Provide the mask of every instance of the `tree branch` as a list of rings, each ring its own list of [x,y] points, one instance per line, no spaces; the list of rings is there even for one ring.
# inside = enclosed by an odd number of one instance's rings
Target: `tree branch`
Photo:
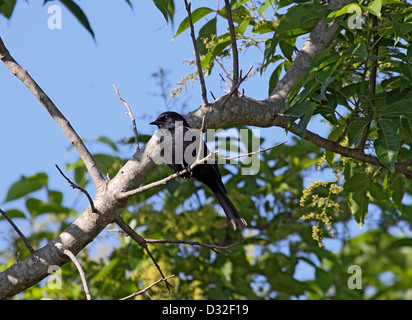
[[[236,91],[235,86],[238,84],[239,80],[239,62],[238,55],[237,42],[235,30],[232,17],[232,12],[230,2],[229,0],[225,0],[226,15],[228,22],[229,31],[231,40],[232,53],[233,61],[233,70],[232,91]]]
[[[134,297],[143,293],[146,293],[147,295],[147,292],[149,289],[157,284],[162,281],[166,281],[170,278],[174,277],[175,275],[173,274],[165,278],[162,278],[151,284],[145,288],[139,291],[133,293],[128,296],[124,297],[118,300],[125,300]],[[149,297],[153,300],[150,296]]]
[[[191,3],[188,3],[187,0],[184,0],[186,9],[188,16],[190,27],[191,32],[190,33],[192,40],[195,53],[196,63],[200,81],[202,93],[203,104],[206,105],[208,104],[207,93],[206,85],[205,82],[202,68],[201,63],[199,49],[196,42],[196,39],[194,27],[191,12]]]
[[[244,77],[240,77],[242,78],[239,80],[237,80],[236,84],[233,86],[232,87],[230,92],[224,98],[219,106],[219,108],[222,108],[231,97],[233,94],[237,92],[237,90],[242,83],[246,80],[249,74],[253,68],[253,66],[251,66],[246,73]],[[234,84],[234,81],[233,82]]]
[[[158,186],[163,185],[172,180],[176,178],[184,175],[191,172],[191,170],[200,164],[205,162],[206,161],[212,156],[218,152],[211,151],[206,157],[205,157],[201,159],[197,159],[190,167],[183,170],[179,172],[173,174],[165,178],[160,180],[129,191],[122,192],[117,195],[117,199],[124,199],[137,194]]]
[[[92,199],[89,193],[85,189],[74,183],[64,174],[57,164],[55,164],[56,167],[61,175],[67,180],[69,184],[73,189],[77,189],[84,193],[88,199],[92,212],[96,212],[96,208],[95,207]]]
[[[10,217],[6,214],[6,212],[1,209],[0,208],[0,212],[4,217],[10,224],[23,241],[25,245],[32,255],[35,251],[30,244],[27,239],[19,229],[14,223]]]
[[[81,139],[68,121],[48,96],[33,79],[26,70],[22,68],[10,54],[0,36],[0,58],[6,66],[33,94],[45,108],[50,115],[56,122],[66,135],[79,154],[83,161],[98,191],[102,189],[105,183],[105,181],[93,157]]]
[[[194,246],[198,246],[207,248],[217,253],[217,254],[221,254],[223,251],[228,252],[233,252],[229,249],[240,244],[244,242],[246,240],[243,240],[234,244],[227,246],[213,245],[201,243],[197,241],[193,240],[183,240],[163,239],[145,239],[146,243],[163,244],[185,244]]]
[[[127,109],[129,111],[124,113],[129,116],[132,122],[134,136],[135,138],[135,142],[136,150],[140,149],[139,148],[139,136],[137,130],[136,122],[131,109],[130,107],[122,97],[121,97],[119,92],[114,82],[113,81],[113,86],[116,92],[118,99]]]
[[[81,266],[81,265],[74,254],[70,251],[70,250],[66,249],[62,252],[70,258],[75,265],[80,275],[85,292],[87,300],[91,300],[93,299],[90,293],[86,279],[85,274]]]
[[[284,76],[280,79],[275,88],[267,99],[274,101],[279,101],[284,104],[287,97],[296,81],[303,75],[304,75],[310,66],[313,60],[320,51],[326,48],[339,28],[339,23],[335,22],[330,28],[325,24],[324,19],[320,19],[301,49],[295,58],[293,62],[286,72]],[[350,0],[331,0],[328,9],[334,10],[343,7],[351,2]],[[280,112],[284,112],[285,104],[284,106]]]
[[[147,241],[141,236],[122,219],[124,218],[120,215],[121,216],[117,217],[116,222],[121,229],[134,240],[135,240],[138,245],[143,248],[152,260],[159,272],[165,282],[166,287],[170,295],[170,290],[172,286],[166,279],[160,267],[148,248],[147,243]]]

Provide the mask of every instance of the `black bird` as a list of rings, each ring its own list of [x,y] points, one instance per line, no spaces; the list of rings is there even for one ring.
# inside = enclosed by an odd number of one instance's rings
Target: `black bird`
[[[183,116],[175,112],[168,111],[159,115],[156,120],[149,123],[152,125],[157,125],[159,129],[167,129],[170,133],[171,139],[171,149],[168,150],[171,152],[171,161],[166,161],[166,163],[173,172],[177,173],[187,168],[196,161],[199,145],[198,140],[194,141],[199,135],[198,131],[193,130]],[[191,170],[190,174],[187,174],[185,178],[192,177],[209,187],[222,207],[233,229],[241,228],[245,228],[247,224],[229,199],[224,185],[221,176],[218,166],[215,162],[211,163],[208,161],[198,165]],[[209,152],[204,141],[199,151],[203,153],[203,159]],[[177,151],[184,155],[186,150],[190,146],[188,151],[193,150],[190,157],[184,156],[179,158]],[[186,141],[183,137],[179,137],[178,134],[193,137],[191,141]],[[197,143],[198,145],[193,146],[193,143]]]

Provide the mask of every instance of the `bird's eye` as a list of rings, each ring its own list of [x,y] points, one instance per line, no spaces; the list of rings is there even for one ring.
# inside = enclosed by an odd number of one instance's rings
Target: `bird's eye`
[[[167,121],[169,120],[169,117],[168,116],[164,116],[164,120]]]

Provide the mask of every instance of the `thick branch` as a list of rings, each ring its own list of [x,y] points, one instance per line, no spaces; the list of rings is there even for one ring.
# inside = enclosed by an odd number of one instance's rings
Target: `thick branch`
[[[56,122],[66,135],[79,154],[83,161],[98,191],[102,189],[105,183],[105,181],[93,157],[81,139],[68,121],[48,96],[33,79],[26,70],[22,68],[10,54],[0,36],[0,58],[6,66],[33,94],[45,108],[50,115]]]
[[[290,118],[285,116],[276,115],[272,110],[278,110],[282,108],[281,104],[276,102],[254,100],[245,96],[240,97],[234,97],[227,102],[225,108],[219,108],[221,97],[207,106],[202,106],[186,115],[185,117],[193,127],[200,128],[201,119],[204,117],[208,128],[214,128],[228,124],[245,125],[251,125],[261,127],[268,127],[275,126],[284,128],[300,137],[296,130],[296,124],[290,122]],[[377,157],[365,154],[362,150],[344,147],[337,142],[326,139],[306,129],[306,134],[302,138],[322,148],[363,162],[382,167],[384,166]],[[408,179],[412,180],[412,171],[408,169],[404,164],[400,163],[395,165],[395,171],[404,174]]]
[[[274,101],[279,101],[284,102],[296,81],[303,75],[304,75],[310,66],[313,60],[319,52],[327,47],[327,46],[333,38],[339,27],[339,23],[335,22],[331,27],[326,26],[324,20],[320,19],[301,49],[295,58],[293,62],[285,74],[282,79],[280,79],[275,88],[270,95],[268,99]],[[350,0],[331,0],[330,4],[327,8],[334,10],[342,7],[350,3]]]

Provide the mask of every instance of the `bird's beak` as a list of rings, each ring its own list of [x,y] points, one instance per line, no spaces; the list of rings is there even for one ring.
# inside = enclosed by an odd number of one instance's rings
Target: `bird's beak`
[[[159,125],[159,122],[156,120],[149,123],[151,125]]]

